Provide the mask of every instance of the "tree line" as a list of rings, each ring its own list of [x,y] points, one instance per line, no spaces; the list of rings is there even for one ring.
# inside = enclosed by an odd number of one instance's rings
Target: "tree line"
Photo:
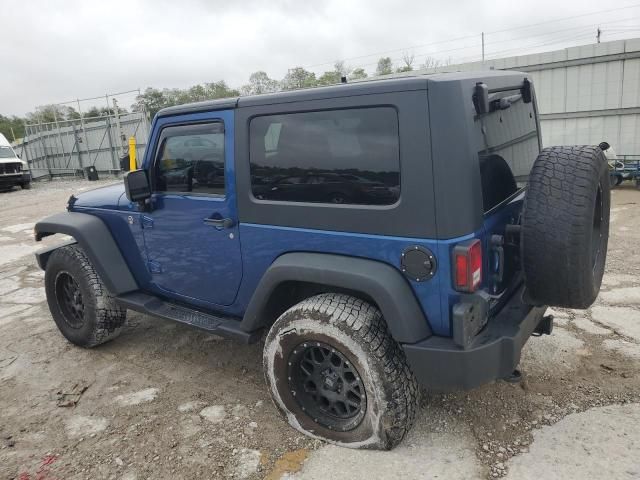
[[[290,68],[281,80],[270,78],[265,71],[256,71],[249,76],[248,83],[238,88],[232,88],[223,80],[195,85],[186,89],[170,88],[160,89],[149,87],[136,97],[135,103],[131,107],[132,112],[147,112],[152,118],[160,109],[170,106],[193,102],[223,98],[260,94],[338,84],[344,76],[348,80],[360,80],[368,77],[368,73],[362,67],[354,68],[349,67],[342,61],[336,61],[332,69],[319,75],[302,67]],[[37,107],[34,112],[29,113],[23,117],[0,115],[0,133],[10,140],[24,137],[24,123],[51,123],[57,121],[85,119],[86,121],[115,113],[113,108],[101,107],[92,107],[81,114],[72,107],[51,104]],[[404,54],[400,65],[395,65],[390,57],[381,57],[377,62],[374,77],[383,76],[395,73],[409,72],[415,69],[427,70],[450,64],[450,60],[441,61],[428,56],[420,66],[415,66],[415,56],[411,54]],[[120,114],[127,113],[126,109],[118,107]]]

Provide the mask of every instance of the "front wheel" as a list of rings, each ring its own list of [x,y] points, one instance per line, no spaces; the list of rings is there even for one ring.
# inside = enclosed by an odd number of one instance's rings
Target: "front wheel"
[[[31,189],[31,183],[29,182],[25,182],[20,184],[21,189]]]
[[[275,405],[294,428],[309,436],[352,448],[373,448],[389,450],[400,443],[413,424],[418,404],[418,388],[416,380],[407,363],[403,351],[390,335],[379,310],[365,301],[342,294],[328,293],[309,298],[289,309],[275,322],[266,338],[264,353],[265,376]]]
[[[60,331],[67,340],[81,347],[93,347],[106,342],[118,336],[126,320],[126,310],[120,307],[107,290],[84,251],[77,244],[56,249],[48,260],[45,273],[45,288],[48,304],[53,318]]]

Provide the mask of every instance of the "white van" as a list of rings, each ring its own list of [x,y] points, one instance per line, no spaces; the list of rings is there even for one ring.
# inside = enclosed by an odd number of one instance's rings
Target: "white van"
[[[11,190],[15,186],[19,186],[24,189],[30,188],[31,176],[28,170],[27,163],[21,160],[15,152],[6,138],[0,132],[0,190]]]

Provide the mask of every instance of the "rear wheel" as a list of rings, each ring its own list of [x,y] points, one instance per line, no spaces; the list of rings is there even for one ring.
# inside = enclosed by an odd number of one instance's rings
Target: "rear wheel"
[[[118,336],[126,320],[126,310],[120,307],[106,289],[83,250],[77,244],[59,248],[53,252],[48,260],[45,273],[45,287],[48,304],[53,318],[60,331],[70,342],[83,347],[92,347],[106,342]]]
[[[609,232],[610,194],[610,176],[605,156],[598,147],[584,146],[549,147],[540,153],[531,171],[523,211],[521,244],[525,282],[530,299],[537,304],[574,308],[588,308],[594,301],[599,292],[605,265]]]
[[[413,423],[417,407],[418,387],[401,348],[391,337],[379,310],[370,304],[354,297],[340,294],[322,294],[303,301],[287,311],[275,322],[266,338],[264,353],[265,376],[276,406],[293,427],[307,435],[347,447],[391,449],[402,440]]]

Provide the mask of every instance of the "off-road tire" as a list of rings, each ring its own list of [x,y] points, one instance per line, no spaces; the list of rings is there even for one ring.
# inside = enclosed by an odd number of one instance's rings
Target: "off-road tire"
[[[25,182],[27,183],[21,183],[20,185],[21,189],[31,189],[31,183],[29,182]]]
[[[334,293],[325,293],[304,300],[283,313],[272,326],[266,338],[263,359],[266,380],[276,406],[287,421],[297,430],[309,436],[347,447],[389,450],[399,444],[410,429],[415,419],[419,395],[417,382],[408,365],[403,351],[390,335],[380,311],[373,305],[355,297]],[[292,391],[291,360],[298,349],[308,346],[325,345],[334,349],[354,367],[364,388],[366,399],[366,405],[355,418],[359,422],[341,429],[318,422],[304,410]]]
[[[546,148],[540,152],[531,171],[523,209],[521,245],[524,275],[528,296],[535,304],[581,309],[588,308],[595,300],[599,292],[605,265],[609,232],[610,196],[610,182],[608,164],[602,150],[595,146],[564,146]]]
[[[56,249],[51,255],[48,260],[45,273],[45,287],[48,304],[54,320],[60,331],[67,340],[81,347],[90,348],[111,340],[119,335],[126,321],[126,309],[121,308],[107,290],[84,251],[77,244]],[[69,276],[76,282],[84,307],[81,320],[69,320],[61,301],[56,291],[56,283]],[[77,322],[80,326],[72,327],[72,322]]]

